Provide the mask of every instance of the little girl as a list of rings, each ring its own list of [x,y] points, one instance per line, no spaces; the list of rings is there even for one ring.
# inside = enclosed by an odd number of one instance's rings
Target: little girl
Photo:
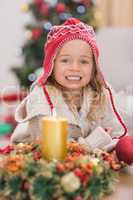
[[[43,73],[35,83],[33,89],[17,108],[15,116],[17,122],[19,123],[11,138],[11,142],[26,142],[34,140],[40,137],[41,130],[40,129],[40,121],[43,116],[49,116],[56,112],[57,116],[68,118],[69,126],[69,137],[79,141],[79,142],[88,144],[91,149],[98,148],[109,150],[113,148],[119,139],[114,140],[111,138],[118,136],[122,133],[118,122],[120,121],[126,132],[126,128],[120,116],[115,109],[110,88],[105,81],[99,67],[98,59],[99,55],[99,51],[96,43],[95,34],[91,26],[89,26],[74,18],[69,18],[63,25],[53,26],[47,37],[47,41],[45,45],[45,56],[43,66],[44,68]]]

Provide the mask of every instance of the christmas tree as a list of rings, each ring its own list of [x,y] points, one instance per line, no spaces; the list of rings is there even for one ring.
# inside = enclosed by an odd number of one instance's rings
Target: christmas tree
[[[39,73],[39,69],[41,69],[42,64],[44,55],[44,51],[43,50],[47,35],[52,26],[56,24],[56,25],[61,24],[70,17],[74,17],[79,19],[86,23],[91,24],[96,31],[97,27],[97,12],[94,0],[31,0],[31,2],[27,4],[22,5],[22,10],[26,12],[31,12],[33,15],[34,19],[34,23],[30,24],[27,24],[26,27],[27,39],[22,47],[22,52],[24,59],[24,61],[21,67],[16,67],[18,66],[13,67],[12,70],[14,72],[18,79],[21,86],[28,87],[32,84],[33,81],[35,81]]]

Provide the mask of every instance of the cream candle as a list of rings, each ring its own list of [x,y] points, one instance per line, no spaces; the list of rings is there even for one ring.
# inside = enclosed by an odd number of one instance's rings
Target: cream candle
[[[68,128],[68,124],[67,119],[63,118],[53,117],[53,116],[51,117],[46,117],[42,118],[42,123],[41,121],[42,127],[42,132],[41,141],[42,153],[45,158],[49,160],[55,159],[60,160],[64,159],[67,153],[67,142]]]

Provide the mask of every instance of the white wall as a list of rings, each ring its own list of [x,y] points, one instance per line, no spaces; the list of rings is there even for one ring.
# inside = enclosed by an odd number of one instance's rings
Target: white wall
[[[22,13],[21,8],[20,10],[21,6],[24,2],[28,2],[28,0],[10,0],[12,1],[6,0],[1,0],[0,3],[0,91],[4,88],[2,87],[7,87],[13,85],[17,83],[17,81],[15,77],[10,71],[10,67],[14,65],[18,65],[22,62],[21,51],[21,47],[25,38],[24,26],[28,21],[30,19],[30,15],[28,14]]]
[[[125,89],[127,86],[132,85],[133,87],[133,28],[120,28],[116,27],[110,28],[101,28],[97,34],[97,38],[100,50],[101,50],[100,53],[101,67],[107,80],[111,83],[116,90],[120,90]]]

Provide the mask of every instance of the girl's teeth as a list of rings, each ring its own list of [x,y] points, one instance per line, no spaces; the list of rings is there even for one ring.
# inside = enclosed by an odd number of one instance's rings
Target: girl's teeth
[[[69,80],[80,80],[82,78],[79,76],[67,76],[66,78]]]

